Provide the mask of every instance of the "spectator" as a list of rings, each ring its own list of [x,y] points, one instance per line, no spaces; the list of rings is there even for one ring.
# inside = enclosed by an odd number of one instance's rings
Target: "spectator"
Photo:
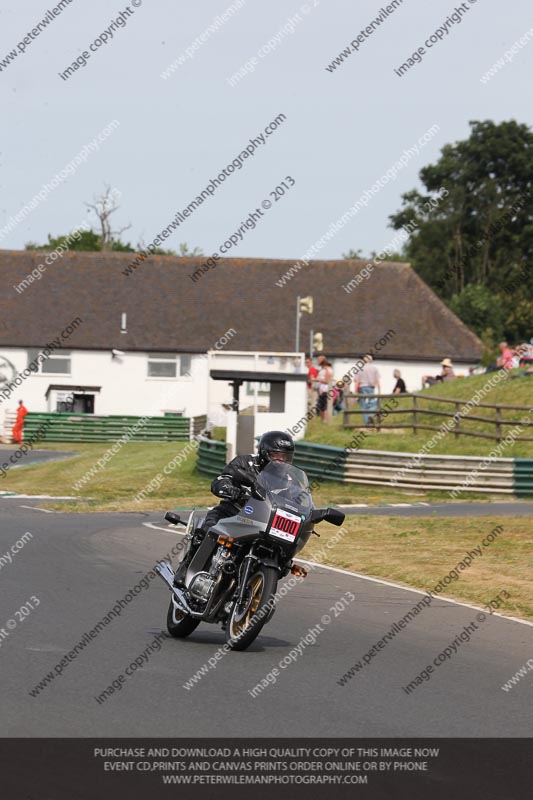
[[[344,410],[344,382],[341,380],[336,382],[332,392],[333,406],[333,414],[337,414]]]
[[[309,390],[313,389],[313,383],[314,379],[318,376],[318,369],[314,366],[311,358],[307,357],[305,360],[305,364],[307,368],[307,373],[308,377],[307,384]]]
[[[23,430],[25,419],[25,417],[28,413],[28,411],[24,405],[22,400],[19,400],[19,408],[18,406],[16,421],[12,429],[12,434],[13,442],[19,444],[23,443]]]
[[[318,395],[316,408],[323,422],[327,422],[327,409],[329,385],[333,375],[332,366],[325,355],[321,355],[317,358],[319,369],[315,382],[317,386]]]
[[[496,362],[496,367],[508,370],[515,368],[516,364],[516,351],[509,347],[507,342],[504,341],[499,343],[500,356],[498,358]]]
[[[393,394],[407,393],[406,385],[404,381],[401,376],[401,373],[399,369],[395,369],[393,372],[393,377],[396,378],[396,383],[393,390]]]
[[[365,395],[373,395],[377,392],[379,395],[381,392],[380,375],[378,370],[372,363],[372,355],[368,354],[364,357],[365,365],[360,371],[356,379],[356,392]],[[377,408],[377,399],[373,397],[363,397],[361,400],[361,407],[363,411],[375,411]],[[363,413],[363,420],[365,426],[371,425],[374,414]]]
[[[519,355],[519,367],[526,367],[533,366],[533,344],[524,343],[517,348],[517,355]]]
[[[442,370],[440,374],[435,376],[423,376],[422,381],[422,389],[440,382],[454,380],[456,377],[452,362],[449,358],[445,358],[441,363]]]
[[[440,381],[450,381],[455,379],[456,377],[452,362],[451,360],[446,358],[441,362],[442,370],[440,374]]]

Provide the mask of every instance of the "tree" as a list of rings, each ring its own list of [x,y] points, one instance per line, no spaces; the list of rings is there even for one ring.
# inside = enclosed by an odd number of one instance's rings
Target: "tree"
[[[122,227],[116,231],[113,231],[111,225],[111,215],[115,213],[119,207],[116,199],[122,195],[119,191],[106,184],[104,192],[99,197],[95,198],[93,203],[86,203],[87,208],[94,213],[98,220],[100,228],[100,248],[102,251],[117,250],[125,250],[129,246],[124,246],[120,241],[120,237],[123,232],[131,227],[131,223]],[[119,244],[119,247],[113,247],[114,244]]]
[[[199,248],[195,246],[191,251],[186,243],[180,243],[179,248],[179,256],[185,257],[187,256],[191,257],[202,256],[204,255],[203,251]]]
[[[533,257],[533,132],[526,126],[512,120],[498,124],[491,121],[473,121],[469,138],[443,147],[438,163],[422,168],[420,176],[425,192],[413,189],[402,196],[403,207],[390,217],[393,229],[405,228],[411,233],[404,249],[416,272],[447,302],[452,301],[457,314],[478,333],[482,333],[489,322],[496,331],[499,324],[494,320],[483,320],[477,313],[482,293],[465,292],[470,287],[484,287],[493,297],[498,297],[503,310],[507,309],[502,335],[511,339],[529,338],[533,330],[533,281],[519,278],[526,274]],[[516,304],[520,304],[520,313],[513,313]]]
[[[499,298],[485,286],[479,285],[469,285],[459,293],[453,295],[449,304],[450,309],[469,327],[483,337],[487,344],[493,348],[504,336],[504,329],[505,313]]]
[[[26,250],[39,250],[52,251],[59,248],[68,250],[79,251],[96,251],[101,250],[100,241],[98,234],[91,230],[79,230],[77,236],[69,235],[62,235],[57,237],[53,237],[48,233],[48,243],[41,245],[34,243],[28,243],[24,246]]]
[[[347,251],[348,252],[342,254],[342,258],[347,259],[356,260],[360,260],[364,258],[360,249],[354,250],[355,249],[351,249]]]
[[[373,250],[368,261],[371,261],[375,259],[379,256],[381,261],[388,262],[405,262],[406,258],[406,252],[401,252],[393,251],[385,253],[382,251],[379,253]],[[351,249],[341,255],[345,259],[362,260],[366,260],[360,249],[356,250]]]
[[[389,262],[402,263],[407,260],[405,252],[392,251],[384,255],[383,251],[377,252],[372,250],[371,255],[369,260],[373,260],[379,257],[380,260],[384,262]]]
[[[205,255],[199,247],[194,247],[191,251],[186,243],[180,243],[178,252],[172,249],[164,249],[157,247],[151,252],[156,255],[168,255],[178,257],[192,257]],[[136,252],[137,251],[147,250],[146,245],[142,239],[138,244]]]
[[[128,242],[122,242],[120,238],[122,233],[130,228],[131,223],[116,230],[112,229],[110,216],[118,210],[117,199],[122,195],[119,191],[106,185],[103,193],[98,197],[94,198],[94,202],[84,204],[97,216],[100,234],[91,229],[87,230],[79,229],[76,234],[67,234],[53,237],[48,233],[48,242],[43,245],[31,242],[25,245],[25,250],[37,250],[52,251],[57,249],[79,251],[100,251],[137,252],[146,249],[144,243],[139,243],[136,248]],[[202,250],[195,246],[191,251],[186,243],[180,243],[179,248],[179,253],[171,249],[156,248],[153,252],[157,255],[184,256],[194,256],[203,255]]]

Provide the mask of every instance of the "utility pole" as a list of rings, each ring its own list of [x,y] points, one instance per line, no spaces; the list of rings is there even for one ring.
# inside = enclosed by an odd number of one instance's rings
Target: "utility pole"
[[[300,300],[301,300],[300,296],[297,296],[296,307],[296,331],[295,352],[299,354],[300,330],[300,314],[301,316],[300,307]]]
[[[305,312],[311,314],[313,313],[313,297],[309,296],[302,298],[297,295],[296,316],[296,331],[295,352],[300,352],[300,318],[302,313]]]

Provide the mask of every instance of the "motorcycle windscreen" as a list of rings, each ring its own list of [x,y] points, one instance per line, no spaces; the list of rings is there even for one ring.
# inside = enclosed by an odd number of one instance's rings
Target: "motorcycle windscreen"
[[[268,534],[275,539],[288,545],[294,545],[306,518],[310,515],[313,505],[306,474],[298,468],[284,462],[270,462],[260,474],[258,478],[258,484],[265,489],[271,502],[276,508],[270,523]]]

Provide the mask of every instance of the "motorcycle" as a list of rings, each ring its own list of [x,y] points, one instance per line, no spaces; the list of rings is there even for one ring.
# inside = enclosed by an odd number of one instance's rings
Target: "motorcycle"
[[[240,471],[245,499],[243,508],[234,516],[221,519],[203,538],[189,564],[182,587],[174,584],[175,573],[170,563],[163,561],[155,566],[156,571],[169,587],[172,594],[167,616],[167,630],[173,637],[184,638],[192,633],[201,622],[222,625],[228,647],[233,650],[244,651],[256,638],[275,611],[275,597],[278,582],[290,573],[305,578],[307,570],[292,561],[315,532],[314,525],[324,520],[339,527],[344,521],[345,513],[333,508],[314,508],[306,473],[289,463],[270,461],[253,482],[245,472]],[[193,511],[186,524],[174,512],[166,512],[165,519],[176,525],[186,525],[185,536],[190,540],[205,518],[205,512]]]

